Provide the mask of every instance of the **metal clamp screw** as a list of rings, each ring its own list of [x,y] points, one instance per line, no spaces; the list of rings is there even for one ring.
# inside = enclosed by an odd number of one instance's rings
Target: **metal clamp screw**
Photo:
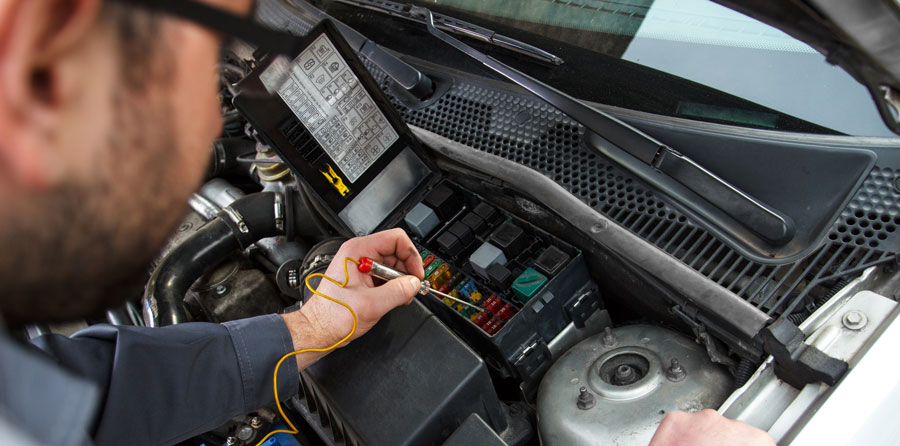
[[[276,192],[274,196],[274,218],[276,229],[279,231],[284,231],[284,205],[282,195],[280,192]]]
[[[287,282],[290,288],[295,288],[299,286],[299,272],[295,269],[291,269],[287,271]]]
[[[249,233],[249,229],[242,215],[238,211],[233,208],[229,206],[222,210],[238,227],[239,231],[242,233]]]

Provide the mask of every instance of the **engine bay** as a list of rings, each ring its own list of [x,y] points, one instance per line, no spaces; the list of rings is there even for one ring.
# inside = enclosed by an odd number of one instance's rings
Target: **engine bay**
[[[167,289],[147,295],[145,309],[159,326],[186,320],[222,321],[296,308],[311,294],[303,285],[307,277],[325,269],[346,237],[392,228],[403,228],[419,250],[429,285],[449,298],[430,293],[388,314],[371,332],[301,372],[301,393],[287,401],[295,418],[302,418],[309,444],[571,444],[594,436],[618,438],[627,431],[632,444],[646,443],[666,411],[715,407],[723,402],[735,383],[727,367],[714,363],[682,328],[645,318],[615,323],[601,291],[609,273],[590,266],[601,252],[577,234],[585,232],[532,197],[543,185],[533,182],[525,192],[460,164],[412,134],[329,21],[309,32],[310,45],[290,66],[273,57],[242,59],[231,65],[248,67],[228,90],[245,126],[233,126],[233,138],[219,142],[215,164],[221,172],[197,193],[191,203],[195,212],[183,226],[206,232],[201,220],[222,219],[229,225],[250,226],[249,206],[235,204],[267,193],[263,210],[274,204],[276,226],[280,212],[285,233],[274,238],[252,233],[241,243],[242,253],[229,256],[191,285],[184,298],[185,315],[165,316]],[[279,423],[278,416],[265,410],[196,439],[209,442],[226,431],[229,444],[251,444]],[[566,419],[594,420],[627,413],[621,432],[590,433]],[[251,161],[251,177],[260,185],[232,183],[236,162]],[[166,259],[185,245],[176,239]],[[621,262],[611,271],[635,271]],[[290,444],[287,438],[271,437],[280,444]]]
[[[146,325],[161,326],[190,321],[219,322],[300,308],[311,295],[304,285],[308,277],[324,271],[345,239],[393,228],[403,229],[418,248],[430,286],[453,299],[428,293],[386,315],[370,332],[301,372],[300,392],[283,405],[300,433],[272,436],[265,446],[302,444],[355,445],[400,444],[491,445],[646,444],[666,413],[719,408],[735,390],[746,384],[771,349],[763,341],[775,305],[754,304],[733,289],[778,290],[794,270],[777,273],[749,262],[706,268],[728,258],[724,244],[700,246],[708,236],[667,204],[635,191],[634,184],[610,173],[607,184],[614,202],[646,213],[628,224],[660,218],[683,226],[649,231],[667,235],[673,252],[649,242],[642,232],[596,210],[596,194],[576,194],[559,185],[588,180],[586,176],[562,180],[535,169],[421,128],[413,112],[435,106],[436,101],[417,103],[359,59],[337,23],[325,20],[305,32],[307,45],[293,61],[237,43],[224,53],[222,98],[225,123],[223,138],[216,143],[208,181],[190,200],[191,211],[155,265],[143,302]],[[784,315],[798,324],[848,284],[853,273],[893,261],[891,257],[849,255],[840,274],[814,276]],[[286,420],[272,408],[263,408],[182,444],[251,445]],[[541,156],[545,165],[596,164],[594,158],[564,152]],[[559,123],[548,137],[568,145],[569,124]],[[437,74],[433,95],[446,94],[451,87]],[[699,268],[676,257],[696,250]],[[460,108],[477,109],[473,102],[457,97]],[[794,387],[812,382],[802,373]],[[825,381],[843,372],[824,370]]]

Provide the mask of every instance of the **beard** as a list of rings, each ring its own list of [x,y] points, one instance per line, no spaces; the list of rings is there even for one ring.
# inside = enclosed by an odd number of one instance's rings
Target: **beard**
[[[163,91],[151,96],[151,89],[138,92],[121,89],[114,99],[116,121],[102,158],[95,161],[95,171],[89,180],[65,184],[19,199],[14,207],[6,210],[5,220],[0,226],[0,244],[3,254],[0,258],[0,314],[11,327],[29,323],[68,321],[98,315],[107,308],[141,296],[150,262],[186,211],[186,199],[192,189],[186,184],[199,181],[179,174],[179,151],[175,149],[169,101]]]

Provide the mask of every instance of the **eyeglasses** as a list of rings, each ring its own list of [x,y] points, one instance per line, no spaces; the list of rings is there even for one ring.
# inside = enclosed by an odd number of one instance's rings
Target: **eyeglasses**
[[[303,47],[303,38],[281,31],[272,29],[259,24],[251,20],[208,5],[195,0],[109,0],[134,5],[149,10],[160,12],[189,21],[213,31],[242,40],[274,54],[286,56],[292,58],[298,55]]]

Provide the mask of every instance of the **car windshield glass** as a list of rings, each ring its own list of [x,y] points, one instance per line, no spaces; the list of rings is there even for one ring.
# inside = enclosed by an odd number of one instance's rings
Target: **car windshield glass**
[[[841,133],[866,136],[896,136],[885,127],[867,90],[844,71],[827,63],[820,53],[779,30],[707,0],[516,0],[417,0],[410,3],[480,25],[548,51],[565,59],[561,66],[538,62],[502,49],[484,47],[486,52],[584,100],[665,115],[745,126],[817,133]],[[414,43],[378,39],[380,43],[406,53]],[[434,60],[438,43],[429,43],[424,59]],[[341,14],[338,7],[337,18],[354,23],[354,17]],[[368,35],[378,31],[361,29]],[[362,27],[378,27],[370,23]]]

